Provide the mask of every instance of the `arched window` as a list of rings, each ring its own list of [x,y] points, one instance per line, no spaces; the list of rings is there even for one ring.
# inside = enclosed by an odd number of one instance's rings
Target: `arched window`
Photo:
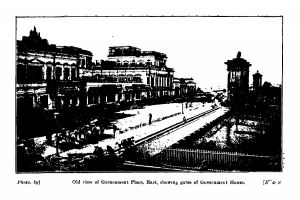
[[[55,71],[56,79],[56,80],[60,80],[60,78],[62,74],[62,69],[60,67],[56,67],[56,73]]]
[[[138,63],[139,63],[139,67],[143,67],[144,61],[143,60],[139,60]]]
[[[70,69],[66,67],[64,69],[64,80],[69,80],[70,74]]]
[[[53,67],[49,66],[47,68],[46,74],[46,78],[47,80],[51,80],[52,78],[52,68]]]
[[[76,68],[72,68],[71,73],[71,80],[74,80],[76,77]]]
[[[124,64],[124,67],[128,67],[129,63],[126,59],[123,64]]]
[[[117,60],[116,65],[118,66],[122,65],[121,64],[120,60]]]
[[[150,60],[148,59],[146,63],[147,67],[150,67],[152,64]]]
[[[131,62],[131,66],[134,67],[135,67],[135,60],[132,60]]]

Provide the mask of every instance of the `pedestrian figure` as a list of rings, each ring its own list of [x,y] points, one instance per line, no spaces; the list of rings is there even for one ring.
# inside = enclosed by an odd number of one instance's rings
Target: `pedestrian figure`
[[[149,113],[149,125],[151,125],[152,121],[152,115],[153,114]]]
[[[74,133],[72,131],[68,130],[67,133],[66,140],[69,144],[70,142],[71,137]]]
[[[186,117],[184,115],[183,118],[184,123],[186,123]]]
[[[79,133],[77,129],[76,128],[74,131],[74,135],[77,141],[78,140],[80,139],[78,139]]]
[[[56,154],[58,157],[59,153],[59,146],[60,138],[57,132],[56,133],[56,145],[55,143],[56,150]]]
[[[121,142],[121,143],[124,149],[125,148],[129,147],[129,144],[127,139],[123,139]]]
[[[102,125],[101,123],[100,128],[100,135],[103,135],[105,130],[103,123]]]
[[[86,133],[87,136],[86,137],[87,140],[90,140],[92,136],[92,133],[90,129],[88,129]]]
[[[99,139],[100,133],[100,127],[98,126],[96,126],[95,129],[96,138]]]
[[[114,137],[115,139],[115,135],[117,130],[117,127],[114,123],[113,125],[112,128],[113,126],[113,131]]]
[[[52,137],[51,132],[48,132],[46,136],[46,144],[51,145],[52,143]]]
[[[84,129],[81,127],[79,130],[79,140],[82,140],[84,136]]]
[[[127,138],[126,140],[127,144],[127,147],[130,147],[132,144],[131,138]]]
[[[115,144],[117,145],[120,150],[122,147],[122,145],[120,143],[116,142]]]
[[[134,145],[133,137],[127,139],[127,143],[129,147],[133,145]]]
[[[61,131],[61,135],[64,139],[66,136],[66,129],[64,128],[63,127]]]
[[[115,154],[114,150],[111,146],[107,145],[107,152],[108,152],[110,156],[115,155]]]
[[[96,146],[93,153],[96,157],[97,156],[98,159],[103,157],[104,156],[104,152],[102,148],[97,146]]]

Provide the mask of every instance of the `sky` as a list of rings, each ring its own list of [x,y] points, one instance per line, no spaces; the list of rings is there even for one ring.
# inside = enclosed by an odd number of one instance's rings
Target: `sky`
[[[238,51],[241,51],[241,57],[251,63],[250,72],[249,84],[252,85],[252,75],[258,70],[263,76],[263,81],[269,81],[274,85],[282,83],[282,22],[280,17],[37,17],[33,18],[17,18],[17,30],[16,35],[18,40],[22,39],[22,36],[28,36],[30,31],[35,25],[41,37],[47,39],[50,44],[55,44],[59,46],[75,46],[93,52],[93,60],[107,59],[109,46],[134,46],[139,48],[143,51],[156,51],[164,53],[168,55],[167,64],[168,67],[174,68],[175,72],[174,76],[179,78],[183,77],[188,78],[192,77],[201,89],[207,89],[212,87],[214,89],[222,89],[227,87],[227,72],[225,62],[236,57]]]

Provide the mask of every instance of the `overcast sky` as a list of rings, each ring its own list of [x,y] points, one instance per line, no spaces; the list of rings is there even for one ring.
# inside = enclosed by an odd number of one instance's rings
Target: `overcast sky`
[[[17,39],[21,39],[24,36],[28,36],[31,29],[35,26],[40,33],[41,37],[47,39],[50,44],[55,44],[61,46],[76,46],[91,51],[94,55],[93,60],[107,59],[108,51],[109,46],[123,46],[128,45],[137,47],[144,51],[148,51],[152,50],[164,53],[168,55],[167,66],[175,69],[175,77],[193,77],[199,87],[203,89],[210,87],[217,88],[217,87],[226,88],[227,76],[226,66],[224,62],[235,57],[238,51],[241,51],[242,57],[251,63],[249,84],[252,85],[252,74],[259,70],[263,75],[263,82],[268,81],[274,84],[281,83],[282,67],[282,39],[281,35],[282,25],[281,18],[259,17],[164,17],[64,17],[62,18],[17,18]]]

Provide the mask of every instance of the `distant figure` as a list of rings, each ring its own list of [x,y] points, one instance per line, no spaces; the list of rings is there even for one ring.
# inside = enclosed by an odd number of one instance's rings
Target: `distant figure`
[[[96,157],[97,155],[97,158],[101,158],[104,157],[104,150],[100,147],[96,146],[93,153]]]
[[[59,148],[60,138],[57,132],[56,133],[55,139],[56,141],[55,145],[56,149],[56,154],[58,157],[59,153]]]
[[[74,133],[76,140],[80,140],[79,133],[80,132],[76,129],[75,128]]]
[[[101,127],[97,126],[95,128],[95,133],[98,138],[100,135],[100,128]]]
[[[66,136],[66,129],[64,128],[62,128],[61,133],[62,137],[65,138]]]
[[[122,145],[120,143],[116,142],[115,144],[117,145],[120,150],[122,147]]]
[[[115,135],[118,128],[117,127],[114,123],[112,126],[113,128],[114,139],[115,137]]]
[[[152,121],[152,115],[153,114],[149,113],[149,125],[151,125]]]
[[[107,152],[108,152],[110,156],[115,156],[114,150],[111,146],[107,145]]]
[[[186,117],[184,115],[183,118],[184,123],[186,123]]]
[[[133,135],[131,138],[132,143],[134,144],[134,140],[135,142]]]
[[[105,131],[105,129],[104,125],[101,124],[100,127],[100,135],[103,135]]]
[[[133,138],[135,137],[130,137],[132,138],[127,138],[127,144],[129,148],[131,146],[134,145],[134,141]]]
[[[124,138],[121,142],[121,144],[123,148],[127,148],[128,146],[126,138],[125,140]]]

